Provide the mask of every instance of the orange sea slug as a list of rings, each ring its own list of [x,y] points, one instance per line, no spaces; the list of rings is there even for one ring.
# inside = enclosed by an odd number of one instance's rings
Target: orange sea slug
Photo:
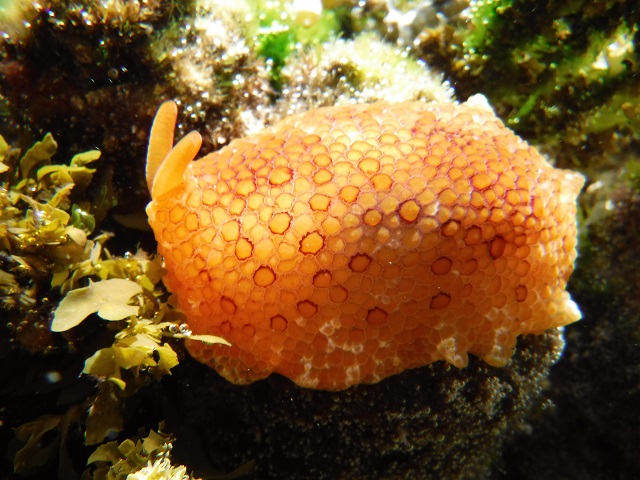
[[[261,133],[231,142],[228,146],[193,163],[202,139],[193,131],[173,147],[173,132],[177,115],[176,103],[166,102],[160,108],[151,131],[146,177],[153,199],[146,210],[168,270],[163,281],[177,299],[194,333],[224,336],[233,346],[188,342],[189,353],[234,383],[246,384],[278,372],[304,387],[337,390],[359,383],[373,383],[404,370],[443,360],[464,368],[471,352],[493,366],[503,366],[511,357],[518,335],[541,332],[579,320],[580,312],[564,289],[576,256],[576,197],[585,180],[580,174],[553,168],[539,153],[503,125],[481,96],[461,104],[412,103],[359,105],[323,108],[287,118]]]

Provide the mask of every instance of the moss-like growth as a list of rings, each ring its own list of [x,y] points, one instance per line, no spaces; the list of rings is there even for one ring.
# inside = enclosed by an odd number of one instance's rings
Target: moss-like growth
[[[136,178],[137,163],[129,160],[143,154],[145,145],[144,133],[155,106],[156,67],[147,52],[152,32],[181,14],[173,5],[186,5],[190,2],[166,2],[158,0],[95,1],[45,0],[38,2],[12,2],[31,6],[34,12],[25,24],[25,32],[19,38],[12,35],[0,35],[0,107],[3,117],[3,134],[15,138],[41,138],[44,132],[51,132],[60,144],[61,154],[67,156],[84,145],[99,145],[107,161],[98,175],[108,175],[107,170],[116,166],[115,193],[121,197],[121,205],[141,205],[142,187],[127,181]],[[139,119],[133,122],[121,119]]]
[[[634,105],[640,92],[636,78],[639,72],[640,54],[638,43],[640,32],[640,17],[634,1],[563,2],[553,1],[541,6],[519,0],[478,0],[472,2],[469,9],[447,24],[434,29],[425,29],[420,36],[422,54],[436,63],[444,65],[462,98],[479,91],[487,95],[499,114],[518,132],[548,146],[557,153],[567,153],[588,146],[601,149],[611,136],[628,135],[638,141],[640,137],[640,125]],[[560,161],[570,161],[563,156]]]
[[[398,102],[415,100],[447,102],[452,101],[452,90],[439,74],[432,71],[423,63],[409,56],[407,52],[390,45],[374,34],[363,34],[352,40],[334,39],[312,50],[304,50],[289,57],[282,72],[282,88],[283,94],[279,106],[282,115],[302,112],[323,106],[382,101],[391,102]]]
[[[190,130],[209,130],[209,135],[204,138],[204,150],[214,149],[248,133],[263,128],[272,116],[272,100],[278,96],[283,87],[282,68],[294,52],[320,44],[338,35],[340,24],[335,10],[322,8],[320,3],[253,0],[195,1],[192,9],[154,37],[150,52],[155,61],[164,71],[164,80],[169,82],[165,91],[178,102],[186,115],[184,121],[178,124],[178,136],[183,136]]]

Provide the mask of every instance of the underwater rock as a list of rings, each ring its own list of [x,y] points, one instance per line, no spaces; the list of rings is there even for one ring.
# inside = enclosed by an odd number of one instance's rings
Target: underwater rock
[[[573,297],[580,305],[585,318],[577,324],[566,327],[565,336],[567,344],[563,358],[553,370],[549,378],[549,398],[555,407],[530,419],[530,429],[515,438],[505,455],[505,477],[532,480],[543,478],[635,478],[640,470],[640,458],[638,454],[640,389],[640,299],[637,292],[640,281],[640,178],[637,152],[630,151],[617,158],[625,167],[596,176],[581,198],[586,214],[580,238],[580,253],[569,287]]]
[[[520,337],[516,351],[507,367],[492,367],[472,356],[468,367],[459,370],[443,361],[404,372],[373,385],[359,385],[342,391],[332,392],[303,389],[277,374],[247,386],[235,386],[220,378],[213,370],[186,360],[176,371],[177,378],[168,380],[175,385],[172,409],[179,413],[181,426],[195,430],[195,435],[189,441],[204,449],[210,462],[220,471],[231,471],[252,461],[257,462],[247,479],[372,479],[458,479],[487,477],[493,462],[499,459],[503,442],[521,426],[532,406],[537,405],[550,368],[559,359],[564,344],[560,329],[541,335]]]

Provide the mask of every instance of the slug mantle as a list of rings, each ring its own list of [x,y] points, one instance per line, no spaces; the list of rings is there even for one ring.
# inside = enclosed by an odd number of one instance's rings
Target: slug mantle
[[[172,101],[161,105],[152,128],[147,163],[147,181],[152,197],[147,213],[167,269],[163,282],[176,297],[194,333],[217,335],[229,340],[231,347],[188,341],[190,354],[236,384],[246,384],[279,372],[302,387],[337,390],[359,383],[375,383],[388,376],[442,359],[463,368],[471,352],[493,366],[503,366],[511,358],[518,335],[535,334],[579,320],[580,312],[565,290],[576,256],[576,198],[585,180],[580,174],[553,168],[539,153],[502,124],[481,96],[460,104],[421,103],[369,104],[324,108],[289,117],[261,133],[231,142],[228,146],[193,162],[202,140],[194,131],[173,146],[177,107]]]

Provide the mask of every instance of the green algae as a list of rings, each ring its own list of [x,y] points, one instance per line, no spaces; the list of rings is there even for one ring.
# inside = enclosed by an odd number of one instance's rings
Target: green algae
[[[456,11],[445,17],[445,5],[441,14],[447,19],[437,24],[422,24],[414,46],[416,54],[443,69],[461,100],[479,92],[485,94],[500,117],[518,133],[554,156],[557,164],[565,167],[586,166],[583,152],[609,153],[618,151],[619,144],[640,141],[640,125],[636,106],[640,88],[637,78],[640,64],[640,14],[633,0],[587,2],[583,0],[551,1],[541,5],[521,0],[471,0],[468,9]],[[590,159],[588,167],[604,168]]]
[[[462,33],[464,56],[483,80],[483,90],[515,129],[549,143],[560,140],[574,144],[584,143],[586,135],[628,130],[635,138],[640,138],[640,124],[624,105],[635,103],[638,93],[636,78],[640,61],[637,45],[640,18],[630,2],[601,1],[586,5],[584,1],[550,2],[543,8],[517,0],[479,0],[472,3],[470,29]],[[511,82],[499,82],[499,78],[511,78]]]
[[[258,12],[258,28],[253,36],[253,40],[258,56],[269,61],[271,66],[272,83],[276,90],[280,90],[282,86],[280,73],[290,55],[299,50],[315,45],[319,45],[338,36],[340,24],[338,14],[332,9],[322,8],[319,14],[315,12],[307,22],[300,19],[300,12],[296,12],[290,2],[280,1],[271,2],[260,0],[254,0],[249,3],[254,12]]]

